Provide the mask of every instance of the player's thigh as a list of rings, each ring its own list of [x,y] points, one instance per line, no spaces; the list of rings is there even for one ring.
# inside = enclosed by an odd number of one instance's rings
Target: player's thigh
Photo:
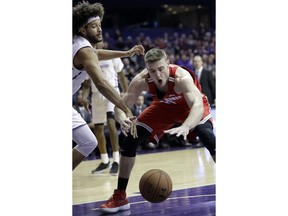
[[[86,124],[85,120],[81,117],[80,113],[78,113],[73,107],[72,110],[72,129],[73,129]]]

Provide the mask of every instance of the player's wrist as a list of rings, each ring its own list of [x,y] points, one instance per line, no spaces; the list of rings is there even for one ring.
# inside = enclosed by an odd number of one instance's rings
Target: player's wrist
[[[125,53],[125,57],[131,57],[132,55],[132,51],[131,50],[127,50]]]

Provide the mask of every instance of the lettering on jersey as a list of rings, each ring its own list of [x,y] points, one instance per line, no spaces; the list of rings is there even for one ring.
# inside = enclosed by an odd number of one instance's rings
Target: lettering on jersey
[[[177,96],[165,98],[159,101],[166,104],[176,104],[176,102],[174,102],[182,98],[182,96],[178,95],[180,96]]]
[[[109,68],[109,64],[104,64],[100,65],[100,68],[102,69]]]
[[[82,72],[81,70],[79,73],[72,78],[72,80],[76,79],[76,77],[80,75]]]

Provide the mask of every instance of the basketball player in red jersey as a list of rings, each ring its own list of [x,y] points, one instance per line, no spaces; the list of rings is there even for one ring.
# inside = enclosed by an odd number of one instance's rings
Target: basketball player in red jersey
[[[126,136],[121,147],[120,168],[119,172],[117,189],[115,189],[112,197],[105,203],[100,206],[100,211],[106,213],[111,213],[120,211],[130,209],[130,205],[126,197],[126,190],[133,165],[134,167],[137,146],[142,142],[148,138],[153,139],[158,142],[165,133],[174,134],[178,137],[182,135],[186,141],[187,137],[197,135],[204,145],[209,151],[214,161],[216,162],[216,151],[215,153],[216,139],[213,131],[212,118],[210,114],[210,106],[206,96],[201,91],[201,87],[197,79],[193,78],[192,74],[188,70],[176,65],[170,64],[166,54],[163,50],[155,48],[148,51],[145,55],[146,68],[140,73],[134,77],[130,84],[126,93],[124,94],[123,99],[128,107],[132,107],[137,100],[138,95],[143,91],[149,91],[153,99],[152,103],[138,117],[136,121],[137,129],[135,131],[135,125],[130,128],[129,119],[123,111],[115,106],[115,118],[121,126],[122,133]],[[181,124],[178,127],[172,128],[175,124]]]

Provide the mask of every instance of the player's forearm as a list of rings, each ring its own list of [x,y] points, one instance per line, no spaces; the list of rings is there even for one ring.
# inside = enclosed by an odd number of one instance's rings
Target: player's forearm
[[[129,109],[121,98],[119,94],[110,83],[105,80],[104,79],[99,82],[94,82],[96,86],[100,93],[110,101],[116,106],[123,110],[127,115],[132,116],[131,113],[130,109]]]
[[[99,60],[108,60],[112,59],[117,58],[129,57],[129,52],[127,51],[121,51],[111,50],[97,49],[97,52]]]
[[[190,130],[196,127],[197,125],[200,121],[202,117],[204,112],[204,108],[203,103],[196,103],[198,104],[193,104],[193,105],[189,114],[185,121],[181,124],[187,126]]]

